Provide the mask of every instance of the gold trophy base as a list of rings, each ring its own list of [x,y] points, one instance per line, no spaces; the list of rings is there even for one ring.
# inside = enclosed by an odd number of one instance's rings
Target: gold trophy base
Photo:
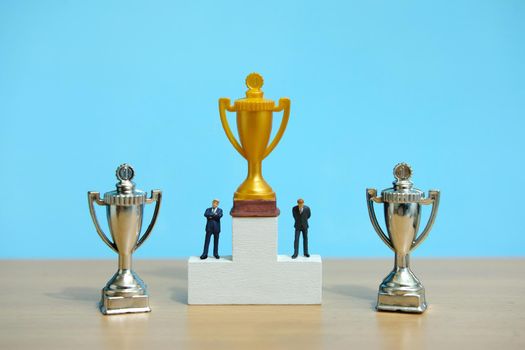
[[[238,200],[234,199],[234,203],[233,207],[230,212],[231,217],[275,217],[279,216],[280,212],[276,205],[276,200]]]
[[[423,313],[427,308],[425,297],[424,290],[417,293],[397,294],[391,294],[379,292],[378,295],[376,310],[380,311],[384,311],[414,313]]]
[[[104,289],[102,292],[102,298],[100,304],[100,311],[105,315],[119,314],[132,313],[137,313],[150,312],[151,310],[149,303],[149,295],[119,296],[109,296],[105,294]]]

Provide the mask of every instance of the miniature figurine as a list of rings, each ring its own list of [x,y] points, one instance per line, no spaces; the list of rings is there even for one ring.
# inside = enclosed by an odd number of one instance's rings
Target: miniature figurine
[[[205,259],[208,257],[208,253],[211,236],[212,234],[214,237],[214,247],[213,254],[216,259],[219,259],[218,249],[220,229],[220,220],[223,215],[222,209],[218,207],[219,203],[219,199],[214,199],[212,202],[212,207],[206,209],[204,215],[207,219],[206,228],[206,233],[204,247],[202,255],[201,254],[200,259]]]
[[[305,257],[310,257],[308,250],[308,220],[311,215],[311,211],[309,207],[304,205],[304,199],[298,199],[297,201],[298,205],[293,207],[292,212],[295,222],[295,231],[294,250],[294,254],[292,255],[292,259],[297,258],[298,254],[299,240],[300,234],[302,231],[303,239],[303,252]]]

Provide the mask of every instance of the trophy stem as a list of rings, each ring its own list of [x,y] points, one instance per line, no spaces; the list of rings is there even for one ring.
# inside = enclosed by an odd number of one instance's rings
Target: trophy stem
[[[119,270],[131,270],[131,254],[119,254],[118,264],[119,268]]]
[[[395,256],[395,267],[398,268],[409,268],[409,254],[400,254],[396,253]]]
[[[234,205],[230,213],[234,217],[277,217],[280,212],[276,205],[276,199],[275,194],[270,186],[262,176],[262,160],[248,160],[248,173],[247,177],[234,194]]]
[[[275,194],[269,184],[265,180],[262,175],[262,159],[257,159],[255,160],[248,160],[248,173],[246,178],[242,184],[238,188],[234,196],[234,200],[252,200],[275,201]]]
[[[262,178],[262,161],[248,161],[248,178]]]

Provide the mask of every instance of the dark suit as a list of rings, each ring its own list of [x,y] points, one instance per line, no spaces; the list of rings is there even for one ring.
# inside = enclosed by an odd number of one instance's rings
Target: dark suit
[[[305,205],[301,213],[298,206],[293,207],[292,212],[295,222],[294,226],[295,228],[294,253],[296,257],[298,254],[299,238],[302,231],[303,238],[303,252],[305,255],[308,254],[308,220],[311,216],[311,212],[309,207]]]
[[[218,248],[220,229],[220,220],[223,215],[223,210],[217,207],[215,213],[213,213],[213,208],[211,207],[205,210],[204,216],[207,218],[206,229],[206,233],[204,247],[203,251],[203,255],[207,256],[208,254],[210,240],[212,234],[214,237],[214,256],[218,256]]]

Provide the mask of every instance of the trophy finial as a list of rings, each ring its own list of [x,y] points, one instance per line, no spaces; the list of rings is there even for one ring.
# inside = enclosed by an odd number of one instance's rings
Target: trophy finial
[[[134,177],[135,172],[132,166],[126,163],[124,163],[119,166],[116,171],[116,176],[119,181],[131,181]]]
[[[263,77],[259,74],[254,72],[254,73],[249,74],[246,79],[246,84],[249,89],[259,89],[263,86],[264,82],[264,81]]]
[[[259,74],[254,72],[254,73],[249,74],[246,78],[245,83],[249,90],[245,93],[248,98],[262,98],[263,94],[264,93],[260,90],[264,83],[264,81],[263,77]]]
[[[116,176],[119,181],[116,186],[117,186],[118,193],[127,194],[132,193],[135,188],[135,184],[131,181],[134,177],[135,172],[132,166],[126,163],[119,165],[116,171]]]
[[[411,181],[412,173],[412,168],[406,163],[398,163],[394,168],[393,174],[396,180],[393,183],[395,190],[406,189],[411,189],[413,185]]]
[[[395,177],[397,181],[405,181],[409,180],[412,176],[412,170],[410,166],[406,163],[398,163],[394,168],[394,177]]]

